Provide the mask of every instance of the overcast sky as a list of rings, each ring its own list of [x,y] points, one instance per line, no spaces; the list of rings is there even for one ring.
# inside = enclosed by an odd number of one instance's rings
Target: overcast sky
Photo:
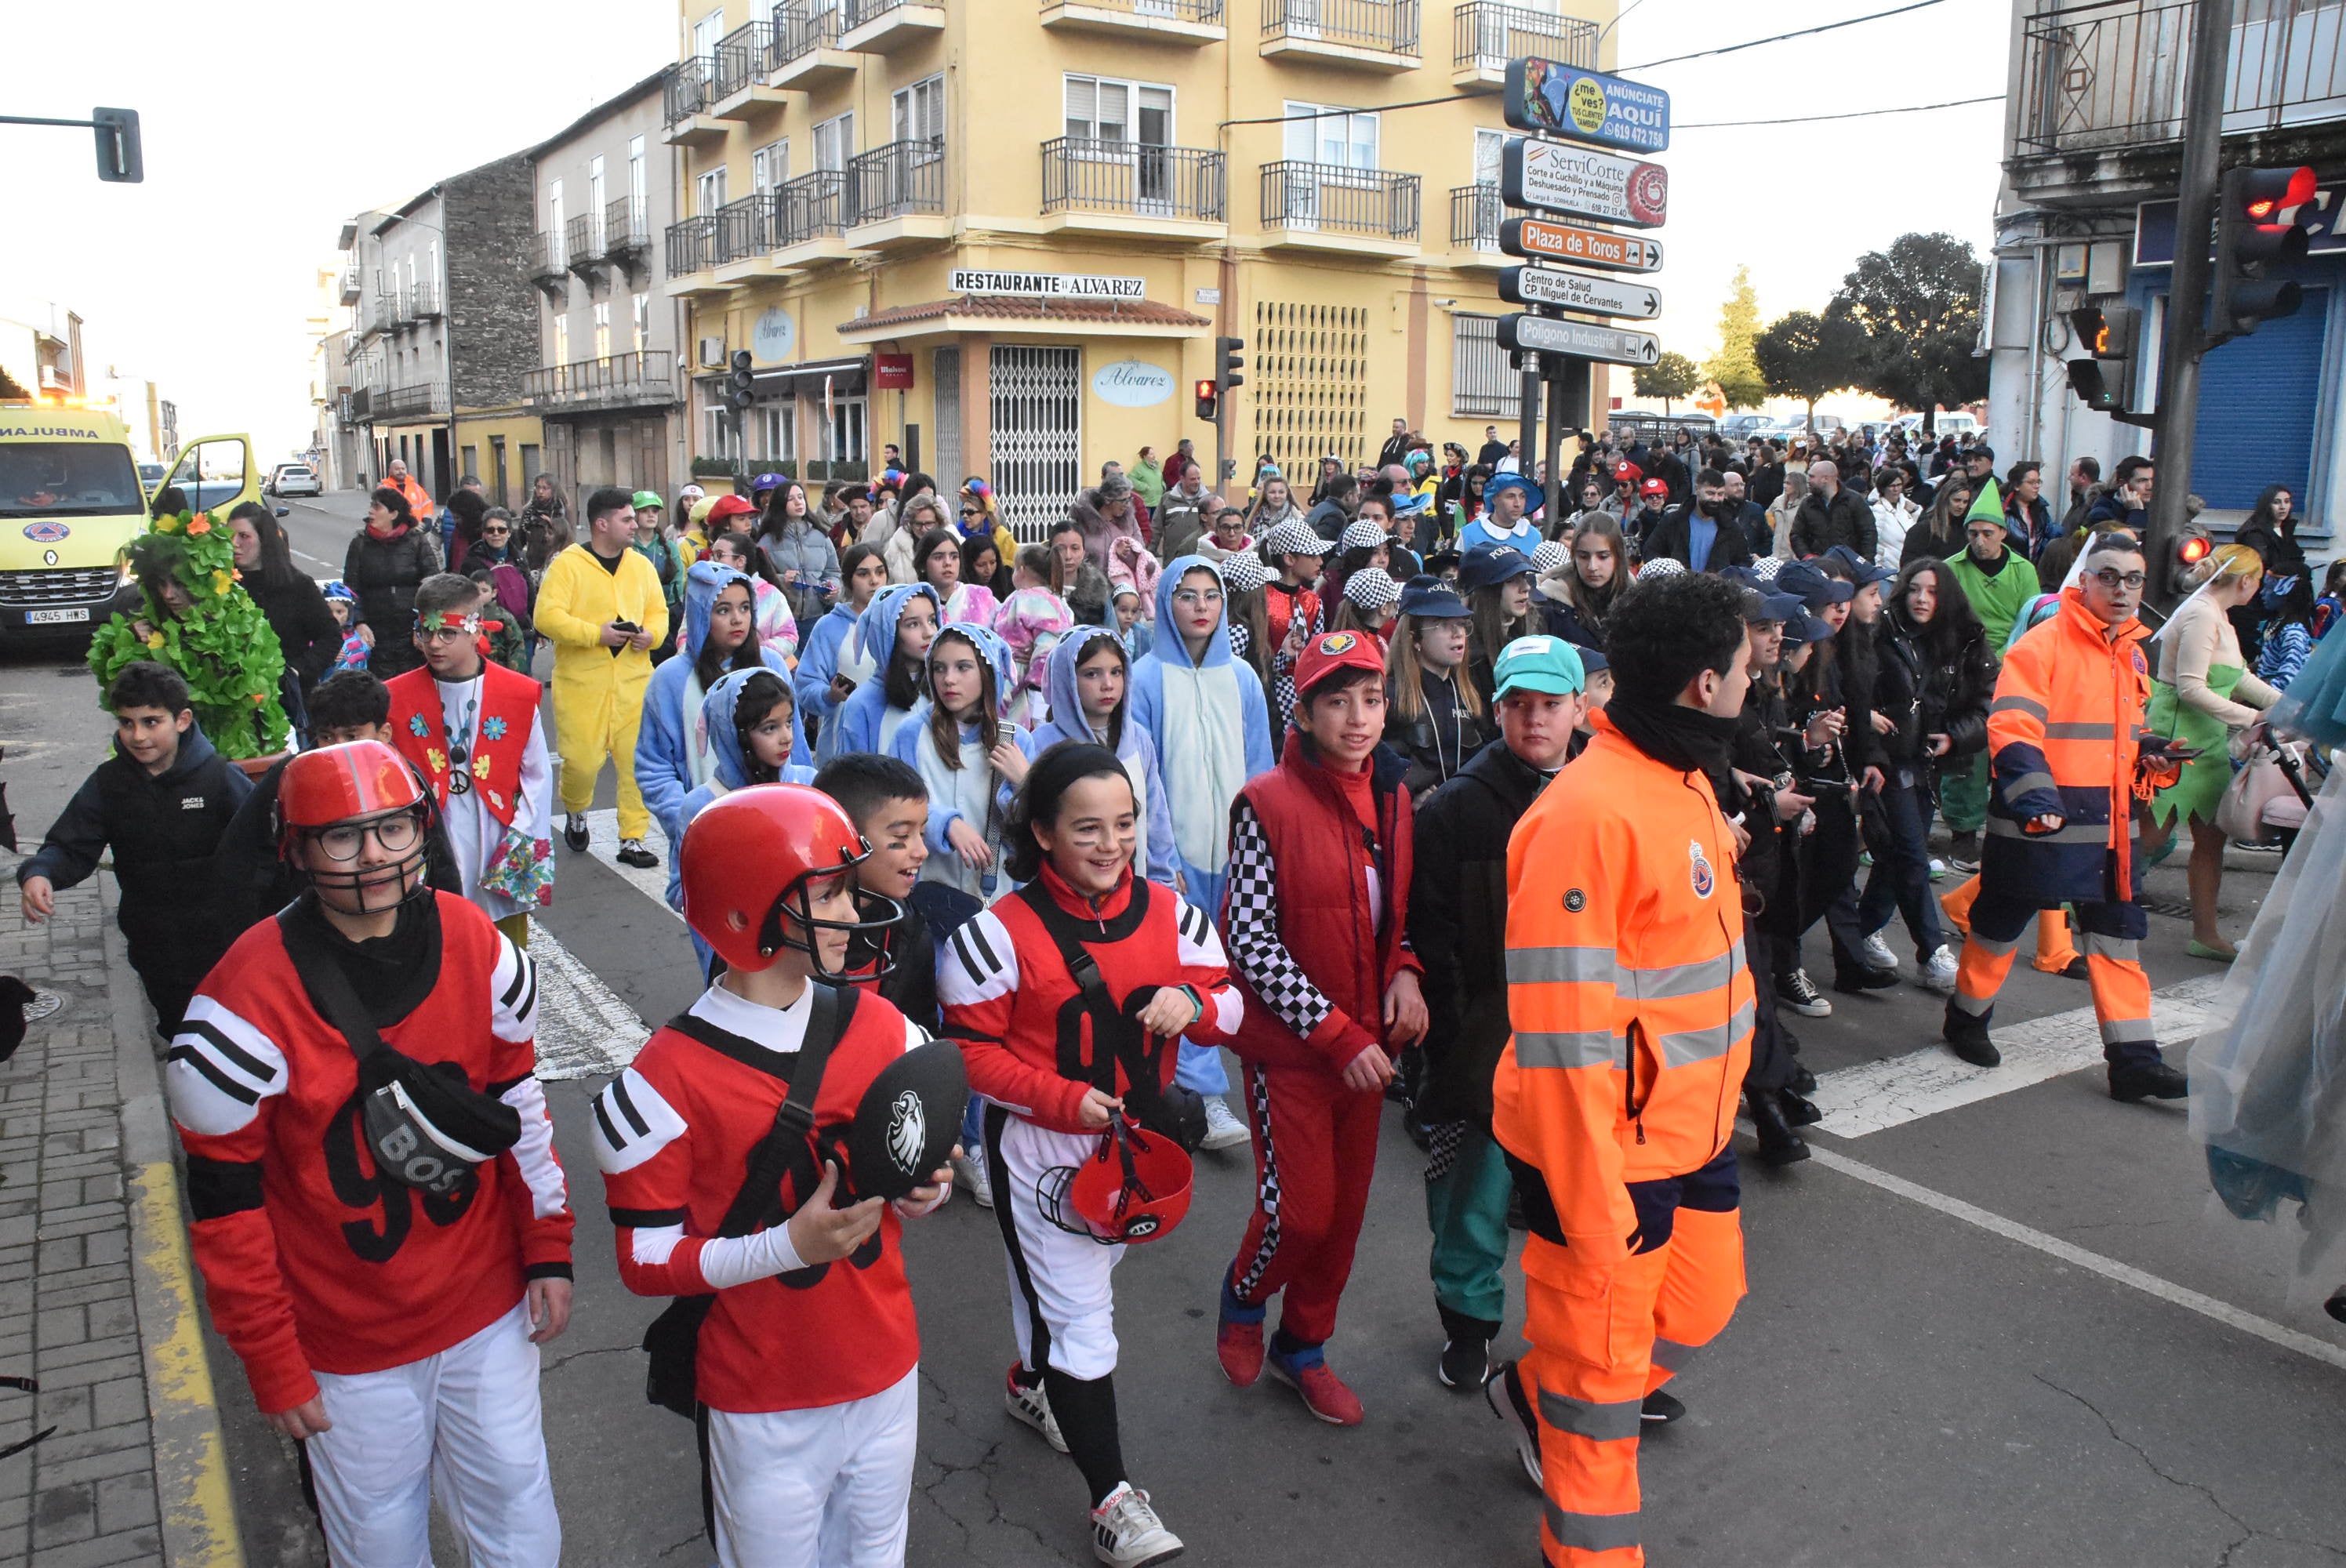
[[[313,280],[347,215],[399,201],[437,178],[540,140],[673,54],[678,14],[661,0],[576,0],[560,6],[506,0],[403,0],[392,8],[261,0],[211,9],[143,0],[104,5],[41,5],[20,0],[0,7],[0,56],[11,60],[10,113],[76,117],[99,101],[141,112],[148,178],[138,187],[97,182],[90,132],[2,126],[0,316],[46,323],[52,309],[80,312],[92,361],[156,382],[178,408],[181,436],[250,430],[267,462],[307,444],[308,321],[321,306]],[[1810,125],[1678,130],[1664,159],[1671,173],[1664,342],[1699,360],[1715,347],[1717,309],[1738,261],[1750,265],[1764,319],[1825,302],[1856,256],[1911,229],[1943,229],[1985,249],[1997,177],[2001,109],[1988,106]],[[1942,0],[1912,14],[1802,40],[1638,73],[1672,94],[1677,124],[1785,117],[1935,102],[2002,90],[2009,11],[1986,0]],[[1742,0],[1642,0],[1617,25],[1622,66],[1889,8],[1896,0],[1832,0],[1820,10],[1754,6]]]

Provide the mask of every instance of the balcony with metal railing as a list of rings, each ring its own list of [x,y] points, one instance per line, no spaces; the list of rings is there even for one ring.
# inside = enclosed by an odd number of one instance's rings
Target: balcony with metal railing
[[[1507,66],[1515,56],[1533,56],[1592,69],[1596,66],[1599,28],[1595,22],[1488,0],[1464,0],[1453,13],[1453,85],[1464,91],[1496,92],[1503,87]]]
[[[444,313],[440,290],[436,280],[423,279],[408,286],[402,297],[402,315],[403,320],[419,322],[437,319]]]
[[[598,213],[582,213],[567,219],[564,231],[565,260],[569,271],[591,284],[600,277],[605,258],[602,215]]]
[[[667,144],[700,148],[721,142],[729,125],[714,114],[717,64],[714,55],[688,57],[671,67],[663,84],[663,121]]]
[[[868,248],[948,237],[950,220],[944,217],[945,148],[942,140],[911,139],[887,143],[854,157],[847,171],[844,216],[851,245]]]
[[[1075,34],[1088,34],[1160,43],[1200,45],[1225,41],[1224,0],[1042,0],[1040,24],[1048,30]]]
[[[357,305],[360,301],[362,294],[361,270],[355,263],[343,268],[340,276],[340,301],[346,306]]]
[[[842,170],[816,170],[784,183],[777,190],[777,260],[784,266],[826,255],[845,256],[847,172]]]
[[[1421,180],[1417,175],[1293,160],[1280,160],[1260,167],[1260,213],[1267,244],[1280,246],[1396,255],[1416,254],[1420,229]]]
[[[927,0],[839,0],[842,13],[842,47],[853,52],[888,54],[942,34],[945,22],[944,5]]]
[[[531,249],[530,277],[533,283],[549,295],[560,292],[566,285],[567,271],[567,247],[566,235],[556,230],[543,230],[535,235]]]
[[[726,36],[714,50],[710,113],[719,118],[740,122],[760,117],[788,103],[784,93],[766,84],[774,64],[774,33],[769,22],[753,22]]]
[[[789,0],[774,11],[775,39],[768,84],[770,87],[812,91],[852,76],[861,65],[856,55],[842,46],[842,13],[838,0]]]
[[[667,283],[664,291],[671,297],[724,292],[724,286],[716,282],[713,271],[718,263],[719,217],[711,213],[684,219],[669,225],[665,235]]]
[[[1450,191],[1450,245],[1458,264],[1500,266],[1513,264],[1499,249],[1499,229],[1507,219],[1525,215],[1504,205],[1497,184],[1484,182],[1453,188]]]
[[[364,331],[375,333],[387,333],[395,330],[401,320],[395,290],[379,289],[362,309],[362,317]]]
[[[2180,142],[2197,4],[2143,5],[2139,0],[2103,0],[2035,14],[2025,20],[2016,152],[2021,158],[2109,152]],[[2222,127],[2226,136],[2281,131],[2346,119],[2346,6],[2294,0],[2239,0],[2229,39]]]
[[[539,411],[601,409],[668,405],[677,401],[670,354],[631,351],[561,365],[548,366],[524,372],[523,397],[526,405]]]
[[[732,283],[773,271],[769,257],[777,247],[777,199],[773,192],[758,192],[729,203],[717,212],[716,275],[719,282]]]
[[[1042,144],[1043,211],[1051,228],[1129,235],[1158,235],[1186,239],[1219,234],[1228,221],[1226,157],[1217,150],[1062,137]]]
[[[449,412],[448,386],[444,380],[433,381],[376,389],[372,402],[372,418],[382,422],[445,418]]]
[[[642,198],[620,197],[607,203],[604,218],[603,254],[614,264],[631,269],[648,253],[650,245],[648,202]]]
[[[1261,0],[1261,40],[1259,52],[1265,58],[1292,58],[1311,63],[1333,64],[1387,73],[1417,68],[1421,65],[1418,0]]]

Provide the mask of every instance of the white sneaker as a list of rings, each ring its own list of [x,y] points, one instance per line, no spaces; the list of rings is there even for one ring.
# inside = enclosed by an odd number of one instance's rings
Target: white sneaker
[[[1206,1131],[1201,1146],[1206,1149],[1216,1150],[1250,1143],[1250,1135],[1247,1126],[1229,1108],[1224,1096],[1216,1095],[1204,1096]]]
[[[1125,1482],[1099,1507],[1091,1511],[1095,1557],[1114,1568],[1145,1568],[1174,1559],[1184,1550],[1182,1542],[1165,1528],[1151,1506],[1148,1494]]]
[[[1946,945],[1942,945],[1930,955],[1923,983],[1926,989],[1942,995],[1952,995],[1957,987],[1958,960]]]
[[[1861,948],[1862,957],[1868,967],[1885,972],[1894,972],[1898,967],[1896,959],[1883,934],[1889,928],[1885,927],[1865,937]]]
[[[990,1209],[994,1206],[985,1151],[982,1145],[970,1146],[967,1152],[952,1159],[955,1184],[968,1191],[974,1202],[983,1208]]]
[[[1022,1386],[1015,1380],[1017,1368],[1014,1366],[1005,1380],[1005,1408],[1011,1416],[1037,1431],[1053,1449],[1063,1454],[1068,1451],[1066,1443],[1049,1405],[1046,1390],[1039,1381],[1032,1387]]]

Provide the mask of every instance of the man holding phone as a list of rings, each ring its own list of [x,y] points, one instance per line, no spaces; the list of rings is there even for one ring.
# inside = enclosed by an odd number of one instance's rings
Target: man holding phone
[[[2088,546],[2078,585],[2064,590],[2058,611],[2015,643],[2005,657],[1987,720],[1993,781],[1980,888],[1943,1031],[1947,1043],[1965,1062],[1993,1067],[2001,1058],[1988,1033],[1994,1001],[2012,964],[2018,939],[2035,912],[2073,902],[2115,1099],[2179,1098],[2188,1093],[2187,1078],[2159,1055],[2151,1017],[2150,985],[2137,952],[2147,924],[2139,902],[2132,800],[2173,779],[2187,751],[2142,735],[2151,677],[2142,647],[2149,633],[2137,617],[2147,572],[2140,544],[2124,534],[2101,535]]]

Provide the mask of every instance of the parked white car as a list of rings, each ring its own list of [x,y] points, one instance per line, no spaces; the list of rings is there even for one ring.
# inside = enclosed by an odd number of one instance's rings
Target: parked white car
[[[303,463],[285,463],[278,466],[273,472],[267,487],[271,494],[280,497],[298,495],[319,496],[321,493],[321,484],[314,470]]]

